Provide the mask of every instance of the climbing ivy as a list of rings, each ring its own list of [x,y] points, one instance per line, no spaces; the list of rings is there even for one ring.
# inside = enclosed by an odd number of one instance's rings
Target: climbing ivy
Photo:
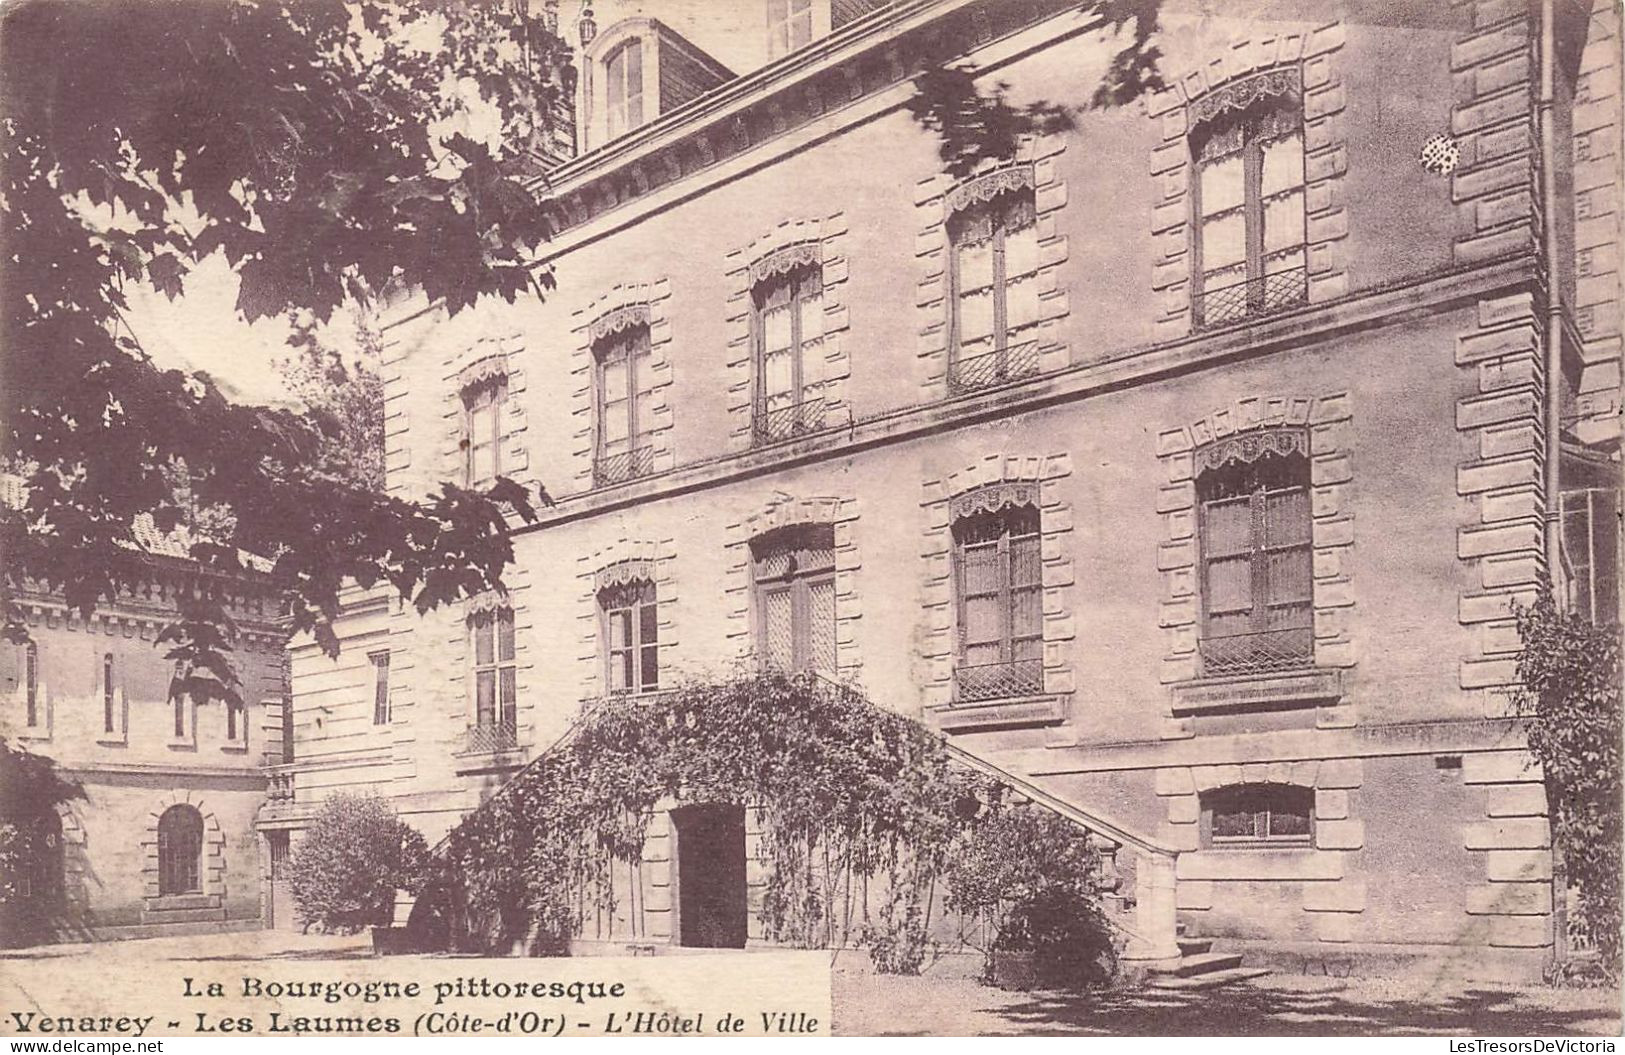
[[[1579,900],[1568,921],[1571,933],[1594,946],[1606,971],[1618,977],[1621,953],[1621,757],[1621,644],[1618,624],[1600,625],[1556,605],[1550,590],[1544,588],[1533,605],[1514,610],[1522,646],[1516,669],[1520,683],[1514,702],[1526,718],[1529,746],[1543,768],[1556,846]]]
[[[1001,807],[991,779],[954,765],[939,737],[912,720],[876,708],[856,691],[812,676],[765,673],[683,687],[656,697],[610,697],[588,713],[571,739],[533,763],[450,834],[446,855],[448,889],[459,891],[471,932],[485,935],[487,946],[508,949],[522,942],[531,952],[562,952],[590,914],[614,910],[608,875],[613,864],[641,861],[648,818],[658,803],[727,803],[757,809],[765,885],[759,909],[767,941],[813,948],[861,941],[883,970],[917,973],[930,950],[932,916],[943,912],[948,891],[940,885],[948,863],[980,829],[976,818]],[[870,881],[877,885],[878,907],[871,913]]]

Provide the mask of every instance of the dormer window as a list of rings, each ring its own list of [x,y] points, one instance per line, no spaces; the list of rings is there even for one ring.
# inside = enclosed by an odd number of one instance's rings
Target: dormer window
[[[643,76],[641,39],[632,38],[611,52],[604,64],[606,81],[607,131],[609,137],[614,138],[644,124]]]
[[[628,134],[733,77],[732,72],[670,28],[654,18],[638,16],[620,20],[584,41],[583,74],[578,84],[583,148],[590,151]]]
[[[774,59],[803,47],[812,40],[814,33],[814,6],[812,0],[767,0],[767,16],[769,36],[769,58]]]

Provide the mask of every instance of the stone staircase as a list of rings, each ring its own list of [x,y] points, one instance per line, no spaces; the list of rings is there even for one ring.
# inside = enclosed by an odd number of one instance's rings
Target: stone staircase
[[[1178,939],[1180,955],[1177,961],[1154,966],[1149,969],[1149,986],[1156,989],[1182,991],[1199,991],[1251,980],[1271,973],[1269,968],[1242,966],[1243,954],[1212,952],[1212,939],[1189,937],[1181,933]]]

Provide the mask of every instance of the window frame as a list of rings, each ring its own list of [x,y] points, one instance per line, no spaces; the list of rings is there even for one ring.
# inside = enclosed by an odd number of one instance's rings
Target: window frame
[[[645,115],[646,91],[643,57],[643,42],[641,37],[634,36],[613,47],[602,59],[605,88],[605,126],[606,140],[612,140],[628,133],[647,123]],[[634,71],[637,88],[635,93],[631,91]],[[616,99],[617,91],[620,97],[618,105]],[[629,56],[636,61],[628,61]]]
[[[26,729],[39,729],[41,725],[39,662],[37,642],[29,641],[23,647],[23,658],[25,685]]]
[[[1043,649],[1044,643],[1042,549],[1042,515],[1035,499],[1016,496],[954,514],[951,519],[951,571],[956,627],[954,656],[955,700],[966,703],[1038,695],[1043,692]],[[995,643],[991,641],[969,641],[971,601],[991,597],[997,600],[999,660],[987,663],[969,663],[969,648]],[[1010,693],[985,695],[979,692],[968,693],[962,683],[963,672],[999,667],[1007,668],[1013,681],[1018,679],[1017,664],[1036,664],[1036,679]],[[997,555],[996,588],[971,593],[966,577],[970,567],[969,550],[991,550]],[[1016,542],[1029,542],[1037,552],[1038,581],[1016,586],[1014,556]],[[1000,533],[990,541],[968,542],[965,537],[976,523],[998,518]],[[1016,634],[1017,606],[1025,595],[1034,607],[1034,631],[1027,634]],[[1036,656],[1017,657],[1021,644],[1036,644]],[[1011,520],[1017,516],[1030,521],[1030,530],[1017,531]]]
[[[116,698],[114,682],[116,667],[113,653],[103,653],[102,662],[101,693],[102,697],[104,725],[103,735],[112,735],[118,732],[116,716]]]
[[[374,673],[374,694],[373,725],[377,726],[390,724],[392,720],[389,678],[390,670],[390,651],[385,649],[369,652],[368,657]]]
[[[639,466],[638,451],[652,447],[653,434],[641,431],[638,404],[645,394],[652,397],[653,387],[644,392],[639,390],[641,366],[652,373],[653,349],[651,325],[646,321],[638,321],[604,335],[593,343],[593,395],[595,483],[606,484],[647,475],[648,466]],[[614,455],[607,453],[606,425],[609,413],[606,398],[610,371],[624,368],[626,375],[625,395],[627,426],[625,450]],[[622,456],[627,459],[627,472],[612,479],[599,479],[598,468],[611,458]]]
[[[808,355],[807,338],[803,328],[803,306],[816,296],[821,312],[825,293],[822,264],[805,263],[763,278],[750,289],[752,362],[754,378],[752,403],[753,435],[759,443],[781,438],[770,435],[770,416],[774,411],[768,407],[766,326],[767,300],[777,288],[788,284],[790,291],[788,304],[791,332],[789,351],[793,401],[785,408],[795,412],[791,435],[814,431],[821,425],[822,417],[811,412],[814,404],[823,402],[825,382],[820,378],[817,394],[809,395],[806,364]],[[815,351],[822,352],[823,334],[821,330]]]
[[[490,487],[503,472],[502,448],[504,433],[502,420],[506,410],[507,390],[506,379],[499,377],[468,386],[463,393],[464,419],[463,434],[467,445],[464,462],[464,485],[474,490]],[[491,453],[491,473],[488,477],[477,475],[480,452],[487,443]],[[484,444],[479,434],[482,415],[489,413],[489,435]]]
[[[606,695],[640,695],[659,691],[661,687],[660,671],[659,598],[654,582],[646,578],[636,578],[606,586],[598,591],[597,600],[603,659],[603,686]],[[622,618],[625,625],[624,644],[615,646],[614,623]],[[627,678],[624,687],[615,688],[615,671],[619,661]],[[647,677],[646,663],[653,667],[653,679]]]
[[[954,211],[946,221],[949,251],[948,288],[950,310],[948,344],[949,359],[948,372],[952,384],[961,365],[987,355],[997,356],[996,383],[1036,373],[1036,369],[1014,374],[1010,360],[1011,351],[1037,342],[1038,320],[1028,325],[1034,337],[1012,344],[1009,311],[1008,241],[1011,234],[1032,229],[1035,242],[1033,271],[1023,273],[1035,282],[1043,267],[1036,251],[1037,225],[1036,192],[1030,185],[1003,189],[986,200],[973,202]],[[993,301],[993,346],[967,358],[962,347],[963,309],[961,296],[964,286],[962,255],[969,243],[961,241],[960,234],[973,215],[986,213],[989,219],[992,272],[989,287]],[[1031,204],[1031,219],[1026,223],[1012,229],[1008,220],[1010,200],[1024,196]]]
[[[834,595],[836,574],[834,550],[834,529],[832,524],[808,524],[781,528],[753,539],[750,545],[752,592],[758,657],[764,669],[779,669],[773,664],[767,600],[771,595],[788,594],[790,603],[789,640],[790,664],[784,673],[822,673],[834,676],[838,670],[839,648],[836,633],[838,605]],[[830,644],[827,669],[820,667],[815,646],[817,636],[813,590],[826,586],[831,594],[828,632]],[[811,567],[799,567],[792,555],[783,573],[766,575],[761,568],[768,554],[777,550],[829,553],[827,564],[822,561]]]
[[[1290,113],[1296,118],[1295,129],[1299,144],[1299,180],[1294,186],[1302,201],[1304,216],[1304,238],[1296,250],[1305,260],[1296,270],[1304,271],[1304,288],[1289,303],[1300,303],[1307,299],[1308,240],[1307,235],[1307,144],[1301,89],[1264,93],[1234,114],[1226,109],[1194,123],[1186,139],[1190,151],[1191,255],[1191,288],[1198,326],[1213,326],[1248,319],[1273,309],[1266,304],[1269,254],[1264,245],[1266,203],[1284,192],[1266,197],[1263,192],[1264,146],[1266,139],[1262,125],[1272,110]],[[1239,210],[1242,217],[1244,243],[1243,280],[1208,289],[1204,258],[1204,226],[1211,218],[1203,214],[1202,181],[1204,168],[1239,154],[1242,162],[1243,196]],[[1240,285],[1246,290],[1246,306],[1239,314],[1214,321],[1206,320],[1205,297]],[[1223,121],[1240,121],[1241,147],[1212,159],[1202,159],[1201,148]]]
[[[767,0],[766,4],[769,56],[770,60],[778,58],[800,49],[810,43],[816,34],[815,13],[812,0]],[[805,38],[797,40],[796,28],[800,22],[804,22]],[[782,43],[778,32],[784,30]]]
[[[517,641],[513,608],[501,607],[474,614],[470,619],[468,627],[469,640],[470,701],[475,727],[504,729],[511,733],[517,732]],[[491,705],[488,718],[481,705],[480,688],[482,675],[490,675]],[[482,661],[480,657],[481,636],[489,636],[489,660]]]
[[[203,893],[202,857],[205,823],[201,813],[193,806],[183,803],[177,803],[168,807],[159,817],[156,831],[160,897],[193,895]],[[179,833],[173,831],[168,822],[171,817],[186,818],[187,830]],[[187,838],[186,844],[178,847],[174,844],[178,834]]]
[[[1286,451],[1263,447],[1252,458],[1232,458],[1218,465],[1198,466],[1195,474],[1197,577],[1200,616],[1198,638],[1203,645],[1222,640],[1251,639],[1247,652],[1253,657],[1268,644],[1267,635],[1306,634],[1308,647],[1305,655],[1283,658],[1277,663],[1250,671],[1217,669],[1220,663],[1199,649],[1202,675],[1209,677],[1280,673],[1314,668],[1313,491],[1307,430],[1295,427],[1278,427],[1273,431],[1294,447]],[[1247,559],[1249,607],[1245,610],[1248,630],[1240,632],[1215,633],[1215,619],[1242,614],[1243,609],[1217,609],[1210,570],[1220,561],[1233,561],[1242,556]],[[1236,505],[1245,498],[1248,511],[1248,533],[1246,550],[1217,550],[1211,525],[1212,509],[1222,504]],[[1306,578],[1307,597],[1283,602],[1272,597],[1271,557],[1300,552],[1309,563]],[[1302,517],[1289,542],[1271,543],[1270,499],[1295,493],[1302,495]],[[1245,494],[1210,498],[1210,474],[1223,473],[1236,461],[1252,467],[1258,478]],[[1293,625],[1277,626],[1271,624],[1272,610],[1301,606],[1307,612]],[[1282,477],[1293,464],[1290,484],[1271,483],[1257,467],[1271,460],[1283,466]],[[1234,662],[1268,662],[1236,656]]]
[[[1219,850],[1242,849],[1313,849],[1316,844],[1315,790],[1302,785],[1264,782],[1225,785],[1200,794],[1200,844],[1204,849]],[[1252,835],[1220,835],[1215,832],[1215,817],[1221,813],[1238,816],[1252,814]],[[1274,834],[1275,816],[1300,818],[1307,831]]]

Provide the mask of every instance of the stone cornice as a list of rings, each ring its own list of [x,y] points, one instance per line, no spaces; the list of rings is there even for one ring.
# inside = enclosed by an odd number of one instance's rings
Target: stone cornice
[[[1492,292],[1535,282],[1535,258],[1524,254],[1496,262],[1434,274],[1264,318],[1161,343],[1127,349],[1016,383],[929,403],[913,404],[854,421],[850,428],[808,437],[802,441],[714,456],[622,485],[559,498],[557,505],[540,510],[536,524],[515,526],[516,535],[842,456],[980,422],[1004,418],[1226,363],[1262,357],[1353,333],[1392,326],[1469,303]]]
[[[1022,751],[1010,760],[1011,768],[1033,778],[1073,773],[1152,769],[1191,765],[1212,765],[1243,761],[1250,763],[1520,750],[1527,746],[1520,719],[1447,719],[1431,721],[1381,723],[1343,729],[1301,729],[1198,737],[1179,741],[1156,740],[1093,744],[1061,744]]]
[[[903,0],[878,10],[753,73],[733,79],[660,117],[551,171],[532,186],[546,189],[557,230],[575,229],[633,201],[682,185],[687,194],[702,189],[695,177],[714,170],[764,144],[812,128],[836,112],[907,83],[921,69],[979,49],[1074,8],[1064,0],[1045,0],[1019,5],[992,0]],[[1101,23],[1077,19],[1056,31],[1070,35]],[[550,246],[549,260],[565,250]],[[985,72],[997,63],[982,63]]]

